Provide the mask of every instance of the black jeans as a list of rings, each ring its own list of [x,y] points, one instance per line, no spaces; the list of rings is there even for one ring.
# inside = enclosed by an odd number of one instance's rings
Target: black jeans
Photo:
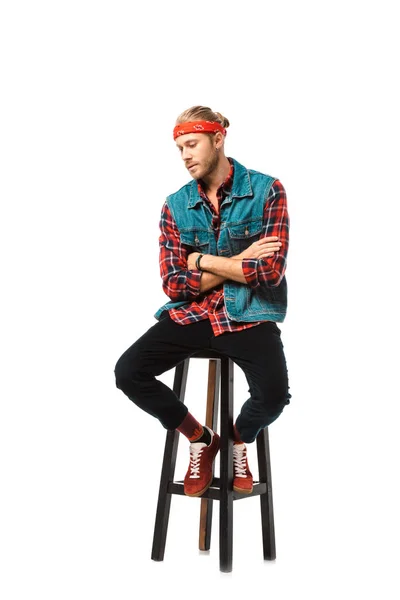
[[[173,391],[156,377],[202,349],[212,349],[232,359],[243,371],[249,385],[250,398],[245,401],[237,418],[236,425],[242,440],[247,443],[253,442],[260,430],[274,421],[281,413],[285,405],[289,404],[291,396],[289,392],[288,377],[280,330],[275,322],[265,322],[254,327],[234,333],[230,332],[214,337],[209,319],[187,325],[179,325],[165,312],[160,320],[123,353],[115,367],[116,386],[120,389],[140,408],[157,418],[166,429],[176,429],[182,422],[188,411],[188,407],[182,403]]]

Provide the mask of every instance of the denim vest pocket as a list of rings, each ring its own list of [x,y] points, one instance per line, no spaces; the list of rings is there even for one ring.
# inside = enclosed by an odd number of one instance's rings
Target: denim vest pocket
[[[253,290],[247,286],[228,281],[224,283],[224,288],[225,300],[228,316],[232,319],[238,321],[256,321],[271,320],[277,322],[283,322],[286,314],[287,304],[287,289],[286,278],[284,277],[280,285],[273,288],[260,286]]]
[[[248,222],[232,225],[227,227],[228,232],[229,244],[233,255],[238,254],[247,248],[253,243],[259,239],[262,232],[263,221],[261,216],[261,218]]]
[[[281,310],[282,303],[286,298],[284,287],[280,288],[267,288],[260,286],[255,290],[248,287],[246,288],[247,294],[247,307],[253,312],[262,312],[266,306],[275,311]]]
[[[190,230],[192,231],[184,231],[180,233],[180,239],[182,244],[188,246],[190,252],[199,252],[205,254],[209,253],[210,249],[210,240],[208,231]]]

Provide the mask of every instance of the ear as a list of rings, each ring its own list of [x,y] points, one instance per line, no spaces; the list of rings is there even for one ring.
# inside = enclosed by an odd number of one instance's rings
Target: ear
[[[214,147],[217,149],[215,150],[219,150],[222,148],[224,140],[224,138],[223,134],[219,131],[215,133],[214,140]]]

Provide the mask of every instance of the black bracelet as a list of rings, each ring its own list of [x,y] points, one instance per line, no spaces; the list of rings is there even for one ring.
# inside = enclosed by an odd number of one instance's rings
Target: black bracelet
[[[199,255],[196,260],[195,263],[196,267],[198,270],[202,270],[200,266],[200,261],[203,256],[204,256],[203,254],[199,254]]]

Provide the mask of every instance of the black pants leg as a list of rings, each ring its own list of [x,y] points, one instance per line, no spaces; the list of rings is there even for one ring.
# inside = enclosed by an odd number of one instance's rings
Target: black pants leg
[[[236,426],[243,441],[247,443],[253,442],[261,429],[271,424],[282,412],[286,404],[289,404],[291,395],[289,391],[287,367],[281,340],[281,332],[275,322],[266,322],[243,331],[224,334],[213,339],[212,348],[225,355],[230,357],[244,372],[249,385],[250,398],[243,405],[236,421]]]
[[[249,384],[250,397],[243,405],[236,421],[236,425],[243,441],[248,443],[253,442],[260,430],[274,421],[281,413],[290,398],[286,363],[279,329],[274,322],[266,322],[246,330],[214,337],[209,319],[192,324],[183,326],[176,323],[168,315],[154,325],[121,356],[115,367],[116,385],[136,404],[143,410],[159,419],[162,425],[167,429],[176,429],[182,422],[188,411],[188,407],[184,405],[170,388],[155,378],[157,376],[172,368],[188,357],[205,348],[211,348],[231,358],[244,372]]]
[[[129,398],[143,410],[159,419],[162,425],[167,429],[175,429],[181,424],[187,413],[188,409],[170,388],[155,377],[172,368],[201,349],[210,347],[210,341],[213,335],[212,329],[208,319],[196,323],[182,326],[176,323],[167,315],[154,325],[129,348],[125,352],[119,359],[115,367],[116,386],[124,392]]]

